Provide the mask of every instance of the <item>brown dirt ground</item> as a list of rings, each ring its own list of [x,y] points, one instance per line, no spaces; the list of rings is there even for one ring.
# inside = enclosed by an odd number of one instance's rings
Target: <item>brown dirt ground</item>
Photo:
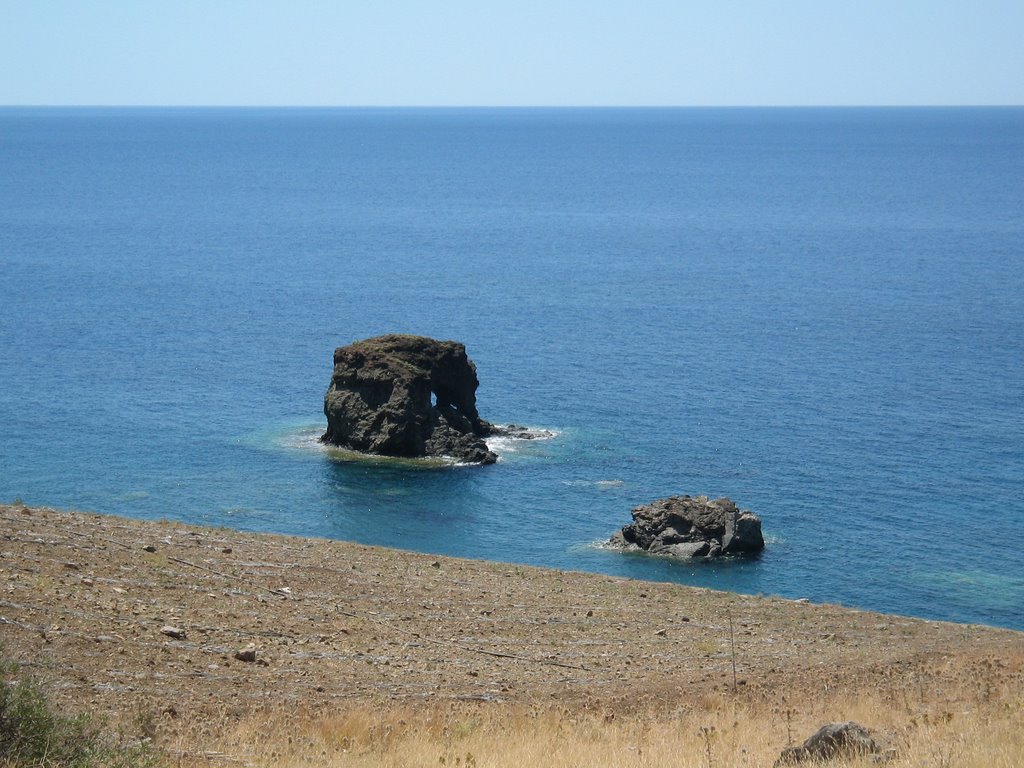
[[[732,689],[735,661],[736,692],[749,700],[781,703],[843,690],[870,690],[894,697],[941,690],[948,681],[994,665],[1019,681],[1024,633],[899,617],[775,598],[752,597],[668,584],[424,555],[353,544],[14,506],[0,506],[0,637],[8,654],[45,682],[52,695],[68,708],[110,715],[116,721],[150,710],[193,718],[246,712],[262,707],[334,708],[351,704],[417,706],[423,702],[494,702],[616,708],[639,712]],[[253,643],[257,662],[238,661],[234,653]],[[161,633],[169,625],[185,631],[182,640]]]

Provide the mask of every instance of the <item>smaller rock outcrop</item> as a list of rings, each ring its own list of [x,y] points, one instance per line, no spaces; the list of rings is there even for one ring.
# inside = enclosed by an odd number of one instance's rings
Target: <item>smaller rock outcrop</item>
[[[784,749],[774,764],[775,768],[803,763],[819,764],[836,759],[848,760],[869,755],[881,756],[882,751],[867,729],[852,720],[847,722],[827,724],[812,735],[801,745]]]
[[[764,548],[760,518],[748,510],[741,510],[728,498],[710,500],[705,496],[687,496],[674,496],[634,508],[632,512],[633,522],[625,526],[608,541],[609,546],[629,551],[644,551],[652,554],[682,558],[713,558],[724,555],[757,553]]]

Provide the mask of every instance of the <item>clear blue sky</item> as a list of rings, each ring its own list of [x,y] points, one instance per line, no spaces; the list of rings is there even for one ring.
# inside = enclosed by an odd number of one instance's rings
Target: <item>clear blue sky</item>
[[[1024,104],[1024,0],[491,0],[89,0],[0,0],[0,105],[823,105]]]

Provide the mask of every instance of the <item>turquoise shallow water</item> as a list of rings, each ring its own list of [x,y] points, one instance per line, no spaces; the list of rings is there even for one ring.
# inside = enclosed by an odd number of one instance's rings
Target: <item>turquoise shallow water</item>
[[[2,110],[0,114],[0,351],[0,499],[337,538],[429,551],[785,595],[922,616],[1024,627],[1024,109],[801,110]],[[482,416],[556,430],[553,440],[506,446],[497,466],[440,468],[340,460],[315,444],[334,346],[392,330],[462,340],[478,367]],[[770,546],[757,561],[685,564],[608,552],[593,546],[626,522],[633,505],[682,492],[728,496],[761,514]]]

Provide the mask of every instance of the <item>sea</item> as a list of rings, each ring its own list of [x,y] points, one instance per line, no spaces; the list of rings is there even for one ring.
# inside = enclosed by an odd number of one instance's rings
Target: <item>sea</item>
[[[425,552],[648,580],[830,603],[896,614],[1024,629],[1024,108],[438,109],[2,108],[0,117],[0,500],[136,517],[345,540]],[[554,432],[549,439],[498,442],[499,463],[486,467],[369,459],[328,451],[318,442],[335,347],[391,331],[459,340],[477,366],[482,417]],[[681,562],[602,548],[642,503],[675,494],[726,496],[762,517],[767,549],[755,559]]]

